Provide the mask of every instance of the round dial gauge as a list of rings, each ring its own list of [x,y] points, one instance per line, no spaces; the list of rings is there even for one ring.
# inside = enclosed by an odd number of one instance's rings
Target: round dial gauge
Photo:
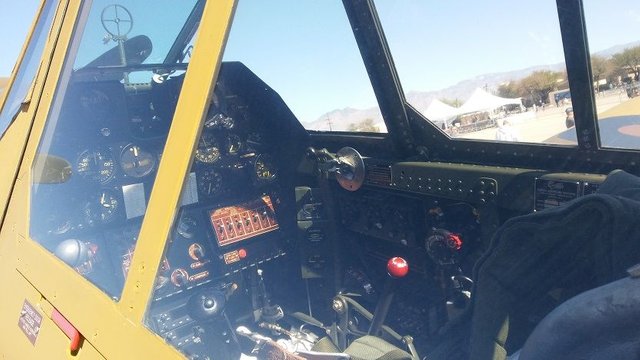
[[[240,138],[236,135],[232,134],[228,136],[227,141],[227,145],[226,149],[229,155],[237,155],[239,152],[242,146],[242,142]]]
[[[152,154],[136,145],[130,144],[123,149],[120,160],[122,170],[127,175],[135,178],[139,178],[147,175],[152,172],[156,164],[156,159]]]
[[[103,184],[107,183],[113,178],[115,165],[114,160],[109,152],[104,150],[85,150],[80,155],[77,161],[76,166],[77,171],[83,178]]]
[[[222,186],[222,179],[221,175],[217,172],[209,169],[202,172],[197,175],[199,175],[197,180],[198,190],[200,194],[206,197],[213,197],[221,190]]]
[[[255,164],[255,173],[258,180],[265,181],[271,181],[275,179],[277,175],[277,171],[274,164],[271,156],[267,154],[262,154],[257,157]]]
[[[176,230],[181,236],[187,239],[191,239],[195,235],[195,231],[197,227],[197,223],[195,219],[191,217],[183,215],[180,219]]]
[[[235,125],[235,120],[231,117],[225,115],[224,114],[220,120],[220,122],[221,126],[226,129],[232,129]]]
[[[209,129],[218,127],[219,128],[230,129],[234,128],[235,124],[235,120],[231,117],[225,115],[225,114],[218,112],[210,112],[207,117],[205,121],[204,126]]]
[[[91,198],[84,208],[84,214],[87,222],[92,225],[96,223],[107,223],[113,220],[119,209],[119,202],[118,198],[112,190],[102,190]]]
[[[212,134],[203,134],[200,139],[198,145],[195,155],[195,159],[200,162],[209,164],[214,163],[220,158],[220,151],[216,141]]]

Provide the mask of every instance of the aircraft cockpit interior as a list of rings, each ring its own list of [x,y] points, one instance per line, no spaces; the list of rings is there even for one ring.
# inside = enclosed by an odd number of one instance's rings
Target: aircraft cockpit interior
[[[407,53],[426,59],[456,57],[445,53],[432,54],[421,37],[409,49],[397,39],[410,35],[393,16],[430,5],[360,1],[272,4],[238,1],[222,58],[210,87],[196,71],[205,71],[206,45],[216,41],[203,19],[213,20],[212,0],[162,1],[150,8],[137,1],[82,1],[64,59],[29,172],[28,235],[54,261],[62,263],[106,301],[127,308],[130,284],[151,271],[148,298],[140,324],[169,350],[188,359],[613,359],[630,359],[640,351],[636,324],[640,311],[636,264],[640,263],[640,180],[639,151],[640,101],[622,90],[638,82],[638,66],[625,68],[629,84],[594,91],[595,66],[576,44],[589,42],[583,21],[599,6],[578,1],[549,2],[532,14],[553,22],[562,66],[533,70],[555,78],[544,90],[534,88],[532,74],[509,73],[513,79],[486,76],[469,88],[460,76],[458,91],[469,90],[470,100],[452,107],[459,93],[434,92],[428,102],[414,89],[413,77],[440,82],[436,62],[425,70],[408,60]],[[471,72],[507,65],[500,48],[491,51],[489,63],[471,43],[461,45]],[[95,335],[82,332],[84,344],[94,346],[106,359],[123,353],[112,346],[108,329],[95,325]],[[508,47],[518,42],[506,34],[499,47]],[[150,239],[153,229],[164,229],[167,236]],[[52,304],[63,304],[63,293],[47,300]],[[326,41],[307,32],[317,26]],[[168,190],[180,188],[178,204]],[[444,7],[461,16],[456,4]],[[600,38],[594,26],[592,48]],[[473,43],[471,26],[462,27]]]

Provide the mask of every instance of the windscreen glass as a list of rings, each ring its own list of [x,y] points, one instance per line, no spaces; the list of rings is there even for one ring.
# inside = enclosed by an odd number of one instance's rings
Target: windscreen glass
[[[576,144],[571,98],[571,90],[568,84],[557,10],[555,1],[518,1],[494,0],[481,2],[453,1],[443,2],[427,1],[375,2],[399,75],[407,101],[431,123],[453,138],[553,144]]]
[[[301,143],[306,133],[281,99],[244,64],[237,62],[222,63],[214,91],[200,134],[189,172],[183,180],[183,190],[179,209],[166,245],[145,319],[146,326],[190,358],[239,359],[241,347],[235,330],[240,325],[252,326],[250,312],[261,308],[257,285],[262,271],[277,274],[283,273],[283,262],[288,251],[285,227],[291,226],[292,178],[291,157],[305,149]],[[249,292],[257,301],[251,304],[246,302]]]
[[[584,3],[587,30],[591,55],[591,65],[601,143],[603,147],[640,149],[640,3],[632,0],[624,0],[612,4],[599,1],[588,1]]]

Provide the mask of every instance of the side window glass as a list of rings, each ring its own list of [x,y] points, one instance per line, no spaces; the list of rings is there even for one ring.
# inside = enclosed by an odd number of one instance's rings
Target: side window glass
[[[625,0],[613,6],[604,2],[594,1],[585,1],[584,6],[592,69],[593,83],[601,142],[603,147],[635,149],[640,150],[640,2],[629,0]]]
[[[457,1],[443,2],[405,1],[400,2],[380,1],[375,2],[408,103],[412,106],[434,125],[453,138],[459,138],[551,144],[577,144],[572,118],[570,89],[568,84],[556,2],[552,0],[534,1],[514,1],[498,0],[475,2]]]
[[[13,84],[7,95],[4,105],[0,114],[0,139],[6,130],[17,115],[21,105],[36,75],[50,28],[53,20],[57,4],[56,0],[48,0],[45,4],[40,17],[33,32],[31,40],[27,48],[22,61],[17,70]]]
[[[183,64],[163,62],[173,44],[185,43],[189,32],[181,29],[197,26],[201,13],[189,16],[203,1],[189,0],[177,2],[170,0],[156,0],[153,6],[132,0],[123,0],[116,4],[108,0],[85,2],[72,42],[32,168],[30,236],[115,300],[119,298],[125,281],[171,123],[186,68]]]
[[[278,160],[286,159],[292,148],[301,147],[299,134],[287,132],[297,120],[291,115],[285,115],[286,104],[274,96],[272,90],[245,65],[237,62],[224,63],[221,67],[213,99],[210,105],[193,158],[193,164],[184,182],[180,208],[167,243],[146,317],[146,326],[190,358],[235,359],[240,358],[240,349],[234,329],[243,323],[242,319],[249,305],[244,301],[248,290],[257,295],[258,268],[273,272],[288,251],[284,228],[293,215],[284,198],[290,195],[283,183],[291,179],[291,174],[284,174]]]

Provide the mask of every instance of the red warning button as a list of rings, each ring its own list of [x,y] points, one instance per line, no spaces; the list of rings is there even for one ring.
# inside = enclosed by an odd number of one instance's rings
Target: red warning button
[[[244,259],[247,255],[247,253],[245,249],[242,248],[238,250],[238,256],[241,258],[239,259]]]

